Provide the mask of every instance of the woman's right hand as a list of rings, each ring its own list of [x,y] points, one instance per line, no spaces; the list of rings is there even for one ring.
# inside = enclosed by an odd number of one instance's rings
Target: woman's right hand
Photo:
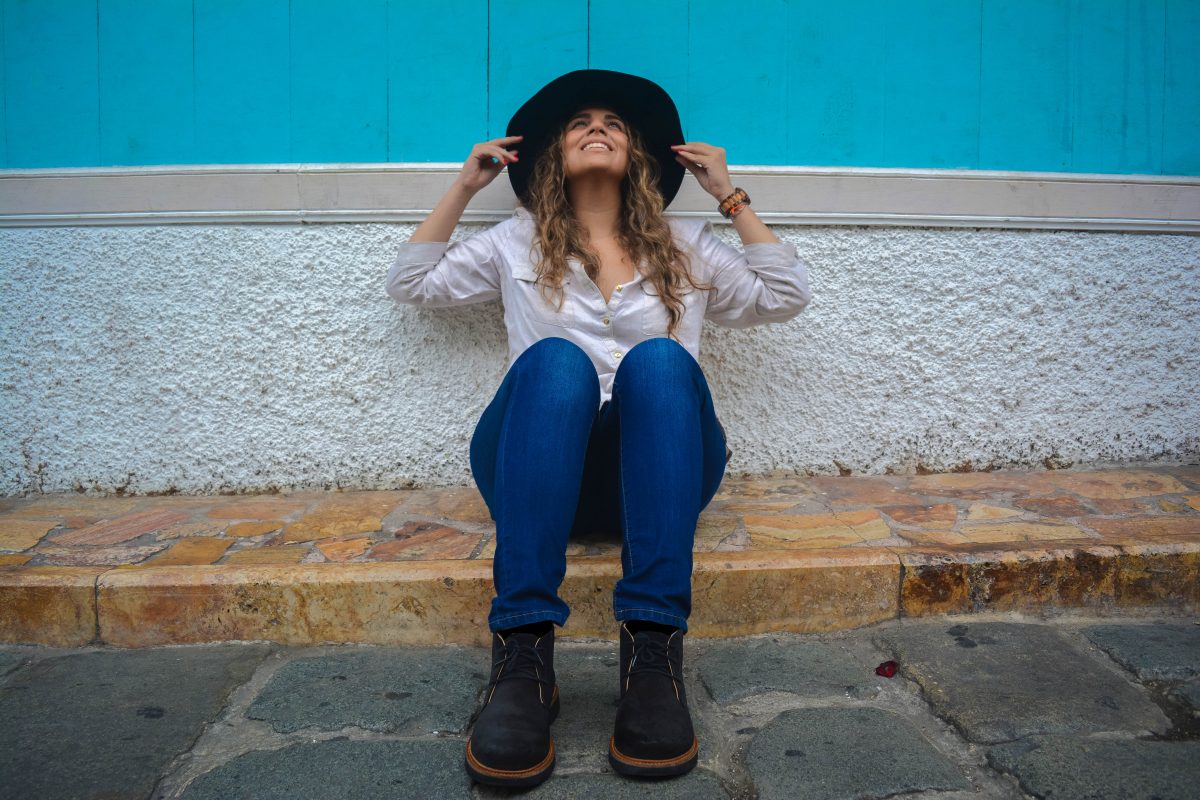
[[[473,193],[477,192],[486,186],[501,172],[505,165],[516,160],[518,151],[505,149],[505,145],[511,145],[520,141],[524,136],[517,135],[499,138],[475,144],[458,177],[458,181],[464,188]]]

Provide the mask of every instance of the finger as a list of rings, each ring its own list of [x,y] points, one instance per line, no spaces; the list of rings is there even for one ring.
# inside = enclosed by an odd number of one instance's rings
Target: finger
[[[489,144],[496,144],[516,142],[524,138],[523,135],[514,135],[512,136],[507,136],[494,139],[489,141]]]
[[[688,142],[678,145],[672,145],[673,148],[677,149],[687,149],[696,152],[702,152],[707,153],[713,151],[715,148],[711,145],[701,142]]]
[[[687,169],[698,176],[703,169],[702,167],[697,167],[695,162],[687,158],[677,155],[676,159]]]
[[[487,151],[495,160],[494,163],[500,163],[507,164],[518,159],[514,151],[511,152],[499,147],[489,147]]]

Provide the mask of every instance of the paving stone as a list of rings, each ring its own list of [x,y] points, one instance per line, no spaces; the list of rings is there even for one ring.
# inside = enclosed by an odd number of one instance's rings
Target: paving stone
[[[1167,693],[1168,698],[1175,702],[1185,706],[1192,710],[1193,715],[1200,715],[1200,681],[1191,681],[1172,688]]]
[[[964,790],[971,787],[965,777],[953,763],[935,750],[907,718],[875,708],[815,708],[785,711],[755,735],[748,748],[747,764],[761,800],[780,798],[788,800],[832,800],[884,796],[923,790]]]
[[[1172,680],[1185,679],[1200,674],[1200,625],[1190,624],[1160,624],[1130,625],[1114,624],[1090,626],[1083,630],[1086,637],[1124,666],[1137,674],[1140,680]]]
[[[1049,735],[1036,736],[990,748],[987,757],[992,766],[1015,775],[1026,792],[1056,800],[1140,800],[1147,797],[1156,800],[1195,800],[1200,782],[1200,741],[1158,741],[1119,739],[1102,739]]]
[[[575,768],[597,771],[608,768],[607,756],[609,740],[612,733],[619,693],[618,656],[615,644],[601,648],[566,647],[556,643],[555,668],[560,691],[560,713],[551,728],[556,747],[556,769]]]
[[[523,796],[535,800],[591,800],[596,797],[611,800],[622,800],[640,798],[655,798],[659,800],[724,800],[730,796],[713,775],[700,769],[694,769],[685,775],[667,780],[652,781],[628,779],[611,772],[605,774],[579,773],[568,775],[553,774],[548,780]],[[512,797],[513,792],[481,787],[478,794],[485,798]]]
[[[299,744],[272,751],[256,751],[242,755],[196,779],[182,794],[183,800],[339,800],[343,798],[388,798],[392,800],[471,799],[470,780],[463,767],[464,747],[461,741],[443,740],[421,741],[357,741],[340,738],[324,742]]]
[[[707,643],[696,659],[696,667],[702,682],[716,702],[723,705],[769,691],[784,691],[806,696],[850,695],[856,697],[873,697],[878,690],[876,677],[837,643],[804,641],[792,639],[761,638],[732,643]]]
[[[952,624],[941,622],[907,625],[881,633],[879,640],[893,651],[903,673],[916,680],[937,712],[954,723],[973,742],[1001,742],[1033,734],[1099,731],[1164,732],[1170,721],[1137,689],[1052,628],[1031,624],[993,623]]]
[[[20,666],[28,659],[30,654],[19,650],[0,650],[0,678],[2,678],[15,670]]]
[[[147,798],[164,768],[198,738],[204,724],[216,718],[233,688],[247,680],[268,650],[256,645],[86,653],[45,659],[15,674],[0,692],[0,786],[5,796],[43,800],[99,798]]]
[[[352,651],[295,660],[282,666],[255,699],[246,713],[250,718],[268,721],[276,731],[286,733],[308,728],[335,730],[350,726],[381,732],[413,734],[464,730],[486,682],[488,655],[480,650],[459,648],[388,648]]]
[[[18,551],[27,549],[36,545],[46,533],[59,525],[57,521],[16,519],[18,518],[0,518],[0,550]]]
[[[54,537],[53,543],[59,545],[79,545],[100,546],[117,544],[161,529],[186,520],[191,516],[189,512],[169,510],[165,508],[160,508],[126,514],[111,520],[102,521],[81,529],[67,532]]]

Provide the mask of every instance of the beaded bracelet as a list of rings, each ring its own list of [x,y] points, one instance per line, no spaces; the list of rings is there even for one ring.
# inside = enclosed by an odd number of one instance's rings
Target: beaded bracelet
[[[730,219],[735,215],[734,209],[739,206],[743,208],[736,208],[739,213],[744,207],[750,203],[750,198],[744,189],[739,187],[721,202],[719,206],[719,211],[725,218]]]

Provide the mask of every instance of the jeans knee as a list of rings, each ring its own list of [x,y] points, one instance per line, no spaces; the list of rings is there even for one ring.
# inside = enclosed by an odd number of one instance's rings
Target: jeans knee
[[[675,340],[667,337],[657,337],[644,340],[628,350],[617,370],[614,381],[624,384],[633,381],[647,380],[659,383],[666,381],[676,381],[685,382],[691,380],[696,363],[690,352]]]
[[[542,386],[546,395],[598,406],[600,397],[599,380],[595,367],[586,353],[575,343],[560,337],[548,337],[537,341],[521,353],[514,365],[519,370],[522,377],[532,377]]]

